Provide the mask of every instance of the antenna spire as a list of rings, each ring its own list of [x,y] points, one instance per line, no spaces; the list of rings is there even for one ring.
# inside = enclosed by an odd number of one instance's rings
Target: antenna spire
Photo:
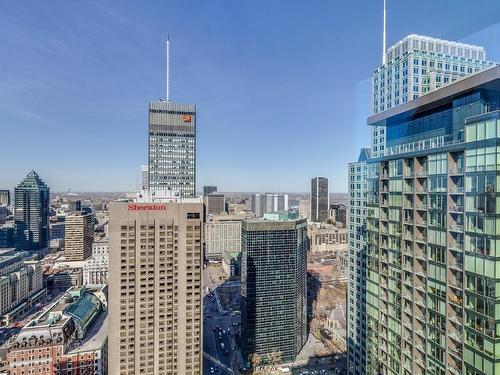
[[[170,37],[168,33],[167,37],[166,46],[166,101],[170,103]]]
[[[382,63],[383,65],[386,64],[386,0],[383,0],[383,44],[382,59]]]

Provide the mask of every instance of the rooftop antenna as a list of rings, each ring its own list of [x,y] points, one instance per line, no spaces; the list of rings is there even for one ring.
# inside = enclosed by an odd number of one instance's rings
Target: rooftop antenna
[[[166,101],[170,103],[170,38],[168,34],[166,44]]]
[[[382,59],[382,63],[383,65],[386,64],[386,0],[383,0],[383,44]]]

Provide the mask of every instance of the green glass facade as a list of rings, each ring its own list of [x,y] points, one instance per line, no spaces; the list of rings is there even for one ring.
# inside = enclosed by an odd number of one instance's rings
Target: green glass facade
[[[366,290],[365,317],[366,374],[446,374],[489,375],[500,374],[500,196],[499,192],[500,176],[500,69],[496,67],[475,76],[474,80],[456,83],[443,90],[439,90],[394,112],[371,117],[372,125],[387,127],[387,149],[384,156],[368,160],[367,181],[367,210],[365,239],[366,261]]]

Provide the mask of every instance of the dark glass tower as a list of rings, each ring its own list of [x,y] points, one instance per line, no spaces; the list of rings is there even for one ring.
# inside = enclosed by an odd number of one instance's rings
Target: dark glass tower
[[[49,210],[49,189],[35,171],[31,171],[26,177],[14,190],[14,211],[16,248],[20,250],[39,250],[47,246],[49,237],[49,226],[48,222]]]
[[[316,177],[311,180],[311,220],[316,222],[320,222],[328,220],[329,200],[329,192],[328,179],[324,177]]]
[[[242,274],[241,278],[243,351],[245,359],[250,361],[254,354],[260,355],[263,360],[272,353],[279,353],[283,362],[293,361],[307,340],[307,278],[306,274],[307,260],[307,219],[274,221],[261,219],[253,219],[242,222]]]

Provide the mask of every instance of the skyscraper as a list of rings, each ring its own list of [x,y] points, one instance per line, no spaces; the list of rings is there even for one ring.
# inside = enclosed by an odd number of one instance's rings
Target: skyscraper
[[[495,328],[500,316],[495,295],[496,244],[499,239],[496,230],[499,211],[496,204],[499,178],[498,167],[500,136],[500,67],[497,66],[462,79],[429,94],[372,116],[368,120],[368,125],[386,128],[386,147],[384,156],[367,160],[367,210],[364,242],[366,263],[362,262],[361,271],[366,276],[365,313],[366,328],[359,336],[366,346],[366,369],[351,368],[351,373],[378,374],[422,373],[493,374],[497,372],[495,352]],[[350,365],[357,360],[350,355]]]
[[[256,214],[257,217],[262,217],[265,213],[269,213],[288,210],[288,194],[272,193],[256,193],[252,194],[251,201],[251,208],[252,212]]]
[[[16,236],[16,248],[20,250],[38,250],[42,249],[48,245],[49,237],[49,223],[48,219],[50,194],[49,189],[40,178],[35,171],[31,171],[24,180],[20,182],[14,190],[14,216]]]
[[[387,120],[375,122],[369,120],[371,131],[371,149],[362,149],[358,162],[349,164],[349,234],[350,238],[348,305],[350,311],[348,329],[348,365],[350,374],[365,374],[377,367],[376,360],[369,352],[373,345],[367,337],[367,323],[374,324],[368,317],[374,306],[366,303],[373,298],[367,291],[374,289],[369,279],[375,277],[370,270],[370,258],[366,254],[369,243],[375,240],[368,236],[367,215],[373,213],[370,203],[374,199],[369,192],[374,182],[369,182],[371,163],[374,158],[386,158],[392,155],[422,148],[435,148],[449,143],[450,134],[460,132],[464,119],[469,113],[460,118],[449,112],[444,112],[443,116],[437,115],[433,118],[416,112],[426,110],[420,101],[413,113],[407,110],[404,114],[415,121],[403,125],[404,120],[396,118],[393,114],[398,113],[399,107],[407,108],[412,100],[417,100],[423,95],[431,101],[429,94],[436,90],[446,96],[449,89],[445,87],[453,83],[454,87],[459,83],[464,81],[463,77],[488,69],[495,64],[486,60],[485,50],[481,47],[417,35],[408,35],[384,52],[384,58],[381,66],[375,70],[372,79],[372,109],[375,116],[387,115]],[[450,100],[449,107],[456,106],[455,113],[461,113],[461,105]],[[404,128],[409,129],[402,132],[399,139],[395,132]],[[453,126],[449,125],[449,118],[453,118]],[[433,121],[442,121],[440,126]],[[398,182],[390,182],[391,187]],[[446,129],[441,125],[448,124]]]
[[[94,238],[94,215],[90,213],[86,213],[79,211],[66,216],[65,221],[65,248],[64,253],[66,260],[73,261],[81,261],[89,258],[92,254],[92,246]]]
[[[252,354],[258,354],[264,357],[270,354],[279,352],[283,361],[293,361],[307,339],[307,277],[306,273],[308,240],[306,219],[289,220],[282,213],[279,220],[250,219],[242,222],[242,253],[241,298],[243,351],[245,358],[250,361]]]
[[[148,190],[149,188],[149,169],[148,165],[141,165],[141,183],[140,190]]]
[[[320,222],[328,220],[329,202],[329,188],[328,179],[324,177],[316,177],[311,180],[311,217],[310,217],[312,221]]]
[[[204,196],[217,192],[217,186],[214,186],[210,185],[208,186],[203,186],[203,194]]]
[[[10,201],[10,190],[0,190],[0,205],[9,206],[10,206],[11,202]]]
[[[195,197],[196,140],[196,109],[194,105],[172,103],[168,101],[150,101],[149,108],[149,189],[153,191],[166,190],[178,193],[180,197]]]
[[[374,115],[417,98],[439,88],[447,85],[467,75],[479,72],[494,65],[494,63],[486,60],[486,53],[483,47],[419,35],[412,34],[406,36],[388,49],[385,54],[386,62],[374,71],[372,78],[372,110]],[[385,127],[374,126],[371,131],[372,143],[372,158],[383,154],[385,146]]]
[[[110,248],[109,252],[110,268],[109,276],[110,344],[109,364],[112,373],[126,374],[200,374],[202,366],[202,298],[201,285],[203,204],[199,203],[126,203],[118,202],[110,204]]]

